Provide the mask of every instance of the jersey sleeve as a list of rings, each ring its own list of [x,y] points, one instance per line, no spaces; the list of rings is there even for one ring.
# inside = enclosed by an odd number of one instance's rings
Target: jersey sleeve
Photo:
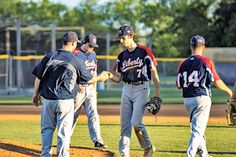
[[[145,46],[141,45],[138,46],[146,50],[147,54],[148,54],[148,58],[150,58],[151,62],[151,64],[155,66],[155,67],[158,66],[157,61],[156,63],[156,59],[154,55],[154,54],[151,49]]]
[[[212,73],[214,80],[214,82],[220,80],[220,78],[216,70],[212,60],[209,59],[208,66]]]
[[[93,77],[90,72],[91,71],[87,70],[85,65],[82,59],[81,59],[77,57],[76,60],[77,58],[77,71],[78,69],[77,74],[78,76],[77,83],[80,83],[81,79],[82,80],[87,82],[93,78]]]
[[[41,80],[43,76],[44,71],[49,60],[52,55],[52,53],[51,53],[47,55],[39,62],[39,63],[34,69],[32,73],[34,76]]]
[[[178,65],[178,73],[176,79],[176,86],[177,88],[181,88],[182,87],[181,83],[183,78],[182,79],[182,75],[180,71],[182,63],[184,62],[182,60]]]
[[[114,71],[115,69],[116,73],[122,73],[122,69],[121,71],[122,65],[121,66],[122,62],[121,64],[122,60],[122,56],[124,52],[123,52],[120,54],[119,55],[117,59],[116,64],[113,69]]]

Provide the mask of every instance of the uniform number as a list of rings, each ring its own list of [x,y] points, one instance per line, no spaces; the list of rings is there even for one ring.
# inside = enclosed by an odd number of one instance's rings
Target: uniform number
[[[188,76],[187,72],[185,72],[187,71],[183,72],[183,76],[184,82],[183,87],[185,87],[185,88],[189,86],[186,84],[190,83],[193,83],[194,88],[195,87],[199,87],[199,84],[198,71],[194,71]]]
[[[141,77],[141,72],[142,70],[141,69],[137,69],[137,73],[138,73],[137,77]]]

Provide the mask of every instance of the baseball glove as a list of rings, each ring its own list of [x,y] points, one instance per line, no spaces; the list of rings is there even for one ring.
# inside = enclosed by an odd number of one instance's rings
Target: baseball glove
[[[232,98],[227,102],[226,108],[226,112],[227,116],[226,118],[227,118],[228,125],[236,125],[236,100]]]
[[[154,96],[155,97],[151,97],[151,100],[145,104],[145,109],[147,112],[152,114],[155,115],[160,111],[162,100],[160,97]]]

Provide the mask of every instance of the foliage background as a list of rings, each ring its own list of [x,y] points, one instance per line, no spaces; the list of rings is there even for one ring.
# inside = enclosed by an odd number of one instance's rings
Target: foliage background
[[[54,22],[57,26],[84,26],[86,31],[93,33],[110,32],[116,35],[116,31],[121,25],[126,24],[132,26],[138,37],[145,36],[147,39],[144,44],[146,44],[154,50],[155,56],[162,57],[185,57],[189,54],[188,43],[191,36],[196,34],[200,34],[206,38],[206,45],[210,47],[236,47],[236,1],[232,0],[115,0],[100,4],[97,0],[83,0],[76,6],[70,8],[62,4],[56,4],[49,0],[39,0],[39,2],[35,2],[31,0],[8,0],[6,1],[1,1],[0,10],[0,27],[3,27],[1,19],[5,18],[16,17],[22,21],[22,25],[30,25],[32,24],[47,25]],[[113,48],[111,54],[115,55],[120,52],[118,47]],[[97,54],[106,52],[101,50]]]

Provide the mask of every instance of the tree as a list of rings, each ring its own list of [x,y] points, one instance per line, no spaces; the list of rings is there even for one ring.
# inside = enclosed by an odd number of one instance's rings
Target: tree
[[[235,39],[236,39],[235,28],[235,22],[236,6],[236,2],[233,0],[222,0],[219,4],[214,13],[213,13],[211,29],[211,39],[210,46],[219,47],[232,46],[236,46]]]

